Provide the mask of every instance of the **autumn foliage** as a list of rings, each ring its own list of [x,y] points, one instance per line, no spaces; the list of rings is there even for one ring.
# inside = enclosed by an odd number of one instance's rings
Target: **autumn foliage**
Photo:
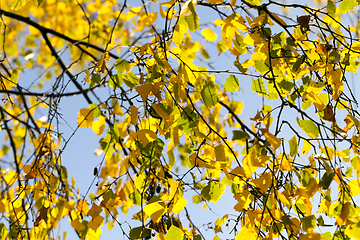
[[[225,231],[234,239],[360,239],[360,209],[357,205],[360,192],[360,115],[358,109],[356,74],[359,66],[360,47],[358,18],[359,0],[303,2],[263,0],[145,1],[89,0],[8,0],[1,2],[0,13],[0,91],[2,98],[0,121],[2,144],[0,151],[0,239],[65,239],[61,223],[68,222],[79,239],[99,239],[104,231],[120,231],[123,239],[150,239],[181,240],[220,239]],[[80,173],[92,175],[93,181],[79,187],[70,175],[63,155],[74,142],[72,137],[86,132],[99,141],[98,148],[87,150],[96,153],[96,164],[78,158],[79,166],[93,164],[93,171]],[[215,205],[224,197],[234,199],[233,212],[221,212],[221,216],[209,215],[208,206]],[[188,207],[195,205],[206,217],[203,223],[194,222]],[[81,109],[62,102],[69,98],[82,104]],[[77,117],[64,119],[64,109],[74,112]],[[133,224],[123,220],[128,213]]]

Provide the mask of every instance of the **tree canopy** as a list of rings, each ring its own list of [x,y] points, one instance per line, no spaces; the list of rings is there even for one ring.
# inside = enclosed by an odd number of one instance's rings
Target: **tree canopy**
[[[360,52],[359,29],[359,1],[354,0],[305,2],[258,0],[119,1],[115,0],[7,0],[0,3],[0,92],[3,100],[0,109],[1,145],[0,180],[0,239],[66,239],[60,224],[67,220],[80,239],[99,239],[103,232],[115,228],[120,229],[124,239],[206,239],[210,230],[212,239],[218,240],[225,231],[235,239],[360,239],[360,209],[357,205],[357,196],[360,192],[360,122],[356,86]],[[74,137],[91,131],[91,136],[99,142],[98,148],[87,150],[97,155],[91,174],[93,180],[84,188],[77,185],[74,177],[69,176],[64,157]],[[234,199],[233,212],[222,212],[222,216],[209,215],[201,225],[195,223],[188,207],[195,205],[201,213],[226,195]],[[64,109],[76,112],[77,118],[65,118]],[[82,104],[80,109],[64,103],[65,99]],[[128,213],[137,224],[131,224],[121,219]],[[90,165],[85,159],[79,159],[81,165]],[[241,112],[247,106],[252,106],[251,111]]]

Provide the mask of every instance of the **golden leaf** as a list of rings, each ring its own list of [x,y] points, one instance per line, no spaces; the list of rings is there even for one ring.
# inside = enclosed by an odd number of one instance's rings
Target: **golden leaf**
[[[94,119],[93,112],[93,111],[86,108],[82,108],[78,114],[77,123],[78,124],[80,128],[86,128],[91,126]]]

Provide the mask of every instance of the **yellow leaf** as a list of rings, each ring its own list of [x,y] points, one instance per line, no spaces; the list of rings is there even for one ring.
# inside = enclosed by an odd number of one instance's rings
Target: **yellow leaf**
[[[238,202],[234,207],[235,210],[242,213],[243,209],[247,209],[250,204],[254,199],[254,197],[249,191],[245,190],[240,194],[238,194],[234,197]]]
[[[310,184],[306,189],[307,193],[308,196],[311,197],[316,193],[317,193],[319,189],[318,182],[313,178],[312,177]]]
[[[255,154],[251,151],[243,160],[243,169],[245,173],[246,177],[246,178],[250,178],[252,174],[256,171],[257,167],[257,166],[252,163],[257,161],[259,161],[258,160]]]
[[[7,185],[10,186],[16,181],[17,177],[16,177],[17,175],[15,171],[14,170],[10,170],[9,172],[5,174],[4,179]]]
[[[342,174],[340,168],[335,168],[334,171],[335,169],[335,174],[334,179],[341,187],[342,183],[341,181],[342,179]]]
[[[150,142],[151,142],[157,139],[157,134],[151,130],[147,129],[142,129],[138,131],[137,130],[136,134],[139,141],[140,142],[142,143],[144,147]]]
[[[96,231],[92,229],[89,229],[86,234],[86,239],[89,240],[98,240],[100,238],[102,231],[100,228],[97,228]]]
[[[215,147],[215,153],[216,161],[220,161],[224,162],[226,161],[225,150],[223,145],[221,144]]]
[[[177,214],[181,212],[184,207],[186,206],[187,202],[187,200],[182,198],[179,198],[174,206],[173,205],[172,212]]]
[[[100,135],[102,134],[105,128],[105,119],[106,119],[105,117],[101,115],[99,120],[93,121],[92,124],[92,128],[95,134]]]
[[[278,15],[271,12],[269,12],[269,16],[270,15],[276,19],[276,23],[277,22],[283,26],[287,26],[287,25]]]
[[[82,108],[78,114],[77,123],[78,124],[80,128],[86,128],[91,126],[94,119],[93,112],[94,111],[84,108]]]
[[[279,147],[280,147],[281,142],[280,139],[279,139],[275,136],[269,132],[268,131],[267,129],[261,129],[261,130],[264,134],[267,140],[271,145],[274,149],[275,150]]]
[[[354,123],[349,115],[344,119],[345,124],[346,123],[347,124],[344,129],[344,132],[346,132],[350,129],[351,129],[352,126],[354,126]]]
[[[346,235],[354,239],[359,240],[360,238],[360,221],[357,221],[353,224],[351,224],[346,227],[345,232]]]
[[[198,158],[197,159],[197,154],[195,153],[191,154],[189,157],[190,163],[194,166],[196,166],[200,168],[204,167],[206,165],[204,161]]]
[[[172,138],[174,147],[177,147],[179,144],[179,139],[178,126],[176,126],[172,128]]]
[[[307,99],[308,99],[315,105],[318,110],[319,108],[319,111],[322,111],[324,109],[325,105],[321,99],[317,94],[312,91],[310,92],[306,95]]]
[[[312,147],[312,145],[307,141],[305,139],[303,143],[302,154],[307,154]]]
[[[155,103],[151,105],[158,114],[165,120],[169,120],[170,118],[168,114],[157,104],[155,104]]]
[[[180,12],[180,16],[186,16],[190,14],[191,14],[191,10],[189,8],[190,1],[192,3],[194,7],[196,6],[197,2],[197,0],[187,0],[183,6],[182,7]]]
[[[6,205],[6,201],[7,200],[4,199],[0,200],[0,213],[4,213],[6,211],[6,207],[5,203]]]
[[[298,240],[320,240],[322,238],[321,234],[314,232],[313,233],[309,233],[302,235],[299,236]]]
[[[92,218],[96,218],[102,211],[102,207],[97,205],[94,203],[93,202],[91,209],[85,214],[91,216]]]
[[[151,88],[151,83],[148,82],[143,85],[139,85],[135,87],[136,90],[139,94],[144,102],[146,101],[151,91],[152,87]]]
[[[162,9],[162,5],[164,4],[159,4],[159,8],[160,14],[162,18],[166,18],[170,20],[176,12],[176,9],[172,8],[167,8],[164,12]]]
[[[360,52],[360,43],[356,41],[356,42],[353,43],[351,47],[352,50],[355,51]]]
[[[277,190],[276,191],[276,195],[283,204],[285,205],[289,204],[289,202],[286,197],[285,197],[283,193],[282,193]]]
[[[331,202],[327,201],[329,200],[323,199],[322,199],[321,203],[319,205],[318,211],[316,212],[320,213],[324,213],[328,214],[330,206],[331,206]]]
[[[76,219],[70,222],[70,223],[73,228],[77,231],[79,231],[77,232],[81,231],[85,229],[85,225],[80,222],[79,219]]]
[[[287,157],[283,157],[281,163],[281,171],[292,171],[292,167],[291,163],[288,159]]]
[[[88,212],[89,208],[89,207],[86,201],[85,201],[81,199],[81,201],[80,199],[77,203],[77,207],[76,208],[80,213],[84,214]]]
[[[158,222],[161,218],[161,217],[165,212],[165,207],[163,206],[158,202],[152,202],[154,203],[147,204],[143,209],[144,213],[148,216],[150,216],[153,221],[154,222]]]
[[[142,6],[135,8],[131,8],[129,12],[127,13],[126,17],[126,21],[133,17],[135,17],[140,12],[143,7],[144,6]]]
[[[351,194],[356,195],[360,194],[360,183],[359,179],[355,179],[353,180],[352,180],[348,182],[348,186],[350,187],[351,193]]]
[[[123,116],[123,112],[120,106],[116,100],[115,101],[115,102],[113,106],[113,113],[116,115]]]
[[[217,34],[213,32],[210,28],[206,28],[207,29],[203,29],[201,32],[205,39],[205,40],[210,41],[215,41],[217,38]]]
[[[300,225],[301,227],[301,221],[300,223],[299,219],[295,218],[291,218],[290,220],[292,224],[290,225],[291,229],[297,233],[299,233],[301,228]]]
[[[130,106],[130,107],[131,122],[134,126],[135,125],[138,123],[138,108],[133,105]]]
[[[210,3],[215,4],[219,4],[224,2],[224,0],[208,0],[209,2]]]
[[[269,186],[270,186],[271,182],[271,174],[268,172],[264,172],[260,177],[253,180],[251,182],[255,184],[255,186],[261,189],[263,193],[266,193]]]
[[[257,230],[256,230],[252,228],[242,227],[238,234],[235,236],[235,240],[254,240],[258,239]]]
[[[99,215],[96,217],[91,219],[87,226],[90,228],[94,230],[97,230],[101,223],[103,223],[104,217],[103,217],[100,215]]]
[[[85,82],[87,82],[90,86],[91,82],[91,76],[88,68],[86,69],[86,73]]]
[[[351,204],[350,202],[346,202],[342,207],[341,213],[339,217],[336,218],[336,224],[340,226],[344,225],[347,218],[350,212],[350,208]]]

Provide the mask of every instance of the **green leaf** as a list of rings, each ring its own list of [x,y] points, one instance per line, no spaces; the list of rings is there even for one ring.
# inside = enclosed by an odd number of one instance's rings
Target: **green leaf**
[[[298,153],[298,146],[296,134],[294,137],[289,140],[290,152],[290,156],[293,157]]]
[[[217,91],[214,85],[211,81],[208,81],[205,85],[201,92],[201,95],[204,101],[205,105],[209,108],[213,107],[217,102],[218,104],[219,99],[218,98]]]
[[[242,54],[246,53],[247,51],[247,46],[243,41],[242,37],[238,34],[235,34],[235,37],[232,42],[233,42],[234,45],[237,50]]]
[[[274,50],[282,48],[286,45],[286,41],[287,41],[286,35],[287,35],[285,31],[284,30],[283,32],[276,34],[273,39],[272,49]]]
[[[289,215],[286,215],[282,216],[281,220],[284,225],[291,225],[289,226],[294,225],[291,221]]]
[[[125,83],[128,87],[133,88],[139,84],[139,80],[137,76],[132,72],[130,72],[128,73],[124,75],[123,74],[123,79]]]
[[[302,130],[303,129],[309,137],[314,138],[312,137],[317,137],[319,134],[319,130],[317,126],[312,122],[314,121],[308,120],[297,120],[298,123]]]
[[[17,69],[13,70],[13,71],[11,75],[11,86],[17,86],[18,79],[19,77],[19,72],[21,72]]]
[[[324,190],[328,189],[330,185],[334,178],[335,174],[335,172],[330,173],[330,174],[327,172],[325,172],[319,183],[319,187],[323,188]]]
[[[322,236],[322,238],[320,239],[325,240],[332,240],[333,238],[332,233],[329,232],[326,232],[321,234]]]
[[[238,61],[235,61],[233,62],[235,67],[243,74],[245,74],[246,73],[248,69],[243,67]]]
[[[246,132],[238,130],[234,130],[233,133],[232,141],[233,140],[246,139],[250,139],[250,137]]]
[[[109,83],[110,87],[114,88],[115,89],[121,87],[123,82],[122,75],[123,74],[114,74],[116,75],[112,75],[109,80]]]
[[[265,86],[262,79],[260,78],[257,79],[252,81],[251,90],[257,93],[261,96],[267,96],[268,94],[265,88]]]
[[[224,89],[227,91],[232,92],[238,91],[239,89],[239,79],[234,75],[230,75],[230,77],[226,79],[226,81],[224,85]]]
[[[340,3],[339,8],[339,9],[342,14],[347,12],[353,10],[355,6],[358,6],[358,4],[356,0],[344,0]]]
[[[264,60],[256,60],[254,61],[255,63],[255,67],[256,71],[257,71],[262,74],[268,71],[269,69],[269,68],[265,62]]]
[[[190,9],[191,13],[190,15],[186,17],[186,20],[188,24],[189,28],[190,31],[193,32],[198,29],[199,29],[199,18],[196,13],[195,10],[194,6],[191,0],[188,5],[189,9]]]
[[[101,113],[101,111],[98,105],[93,103],[89,105],[88,109],[93,111],[93,114],[94,118],[100,117]]]
[[[165,235],[165,240],[183,240],[184,236],[184,232],[179,228],[173,225],[172,225],[168,231]]]
[[[293,65],[292,71],[293,70],[295,72],[297,72],[299,69],[301,65],[304,61],[305,60],[305,56],[303,54],[301,57],[297,59],[297,60]]]
[[[62,181],[67,182],[68,182],[68,176],[66,167],[62,166],[61,167],[60,174]]]
[[[320,215],[317,219],[317,224],[320,226],[324,226],[325,225],[323,217]]]
[[[210,58],[210,57],[208,53],[204,47],[201,47],[200,50],[201,55],[203,56],[205,60],[211,59]]]
[[[37,0],[38,4],[39,7],[40,5],[44,0]]]
[[[333,17],[335,16],[336,10],[336,6],[333,0],[328,0],[327,3],[327,10],[329,15]]]
[[[279,84],[279,86],[280,86],[282,90],[284,90],[288,92],[292,90],[294,86],[294,83],[286,80],[282,80]]]
[[[353,170],[352,172],[353,168],[349,167],[347,167],[345,174],[346,177],[351,178],[353,174]]]
[[[90,88],[91,87],[92,87],[97,84],[100,83],[101,79],[101,77],[99,73],[94,73],[91,78]]]
[[[216,45],[219,53],[219,55],[224,52],[229,48],[225,41],[223,40],[219,41]]]
[[[305,169],[301,171],[301,182],[304,187],[308,187],[310,185],[312,177],[311,173],[311,169],[307,168],[305,168]]]
[[[201,194],[204,199],[214,202],[216,204],[221,197],[225,191],[225,185],[222,184],[222,183],[211,181],[209,181],[208,185],[202,189]]]
[[[193,129],[197,127],[198,123],[198,118],[197,114],[188,107],[186,107],[183,112],[182,111],[179,120],[178,118],[177,124],[180,130],[181,130],[187,135],[189,135]]]
[[[2,240],[6,239],[7,233],[7,228],[4,223],[0,223],[0,239]]]
[[[141,226],[140,227],[132,228],[130,231],[129,235],[130,239],[144,239],[150,237],[151,237],[151,230]]]
[[[116,60],[115,67],[117,71],[118,74],[120,74],[124,73],[128,64],[129,63],[125,60],[120,58]]]
[[[301,219],[302,223],[302,227],[303,231],[308,232],[312,231],[315,228],[316,224],[316,217],[314,215],[310,215],[310,216],[305,217]]]
[[[341,57],[338,52],[334,50],[335,51],[332,51],[329,55],[329,57],[330,63],[335,64],[339,63],[341,58]]]
[[[195,235],[193,238],[193,240],[202,240],[202,239],[201,235]],[[214,240],[214,239],[213,238],[213,240]]]

